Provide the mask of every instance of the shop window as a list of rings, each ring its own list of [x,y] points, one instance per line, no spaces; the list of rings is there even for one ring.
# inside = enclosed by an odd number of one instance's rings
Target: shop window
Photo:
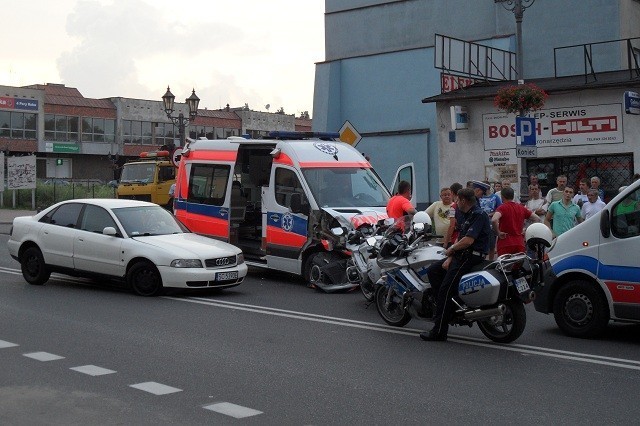
[[[36,139],[37,135],[37,114],[7,111],[0,111],[0,137],[8,137],[16,139]]]

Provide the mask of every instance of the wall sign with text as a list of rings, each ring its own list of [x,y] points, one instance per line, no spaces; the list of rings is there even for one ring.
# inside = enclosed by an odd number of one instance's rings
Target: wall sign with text
[[[620,143],[624,143],[622,124],[622,104],[606,104],[600,105],[580,106],[539,110],[528,115],[536,119],[536,146],[541,147],[588,145]],[[514,149],[516,145],[516,138],[515,115],[502,113],[483,114],[483,137],[485,150],[508,149]]]

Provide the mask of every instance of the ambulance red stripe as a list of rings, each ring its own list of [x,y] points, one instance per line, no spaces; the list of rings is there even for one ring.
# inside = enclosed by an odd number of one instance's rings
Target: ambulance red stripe
[[[365,161],[351,162],[334,161],[336,162],[328,161],[324,161],[320,162],[300,162],[300,167],[303,168],[371,168],[370,163]]]
[[[267,231],[267,244],[275,244],[292,247],[302,247],[305,243],[308,237],[285,231],[278,227],[272,226],[268,226]]]
[[[617,303],[629,303],[640,304],[640,285],[636,285],[628,283],[611,281],[606,281],[605,283],[611,294],[613,301]]]
[[[188,160],[201,160],[224,161],[228,161],[232,162],[236,161],[237,155],[237,151],[223,151],[204,150],[200,151],[193,151],[188,155]]]

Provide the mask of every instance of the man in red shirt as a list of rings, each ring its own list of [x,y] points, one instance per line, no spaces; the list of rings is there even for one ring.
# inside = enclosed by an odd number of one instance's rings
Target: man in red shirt
[[[390,218],[396,219],[409,214],[414,215],[417,211],[410,202],[411,196],[411,185],[406,181],[400,181],[398,188],[398,194],[390,198],[386,207],[387,213]]]
[[[509,253],[512,254],[520,253],[525,251],[525,244],[523,234],[524,220],[528,219],[533,222],[540,222],[541,218],[520,204],[513,202],[514,192],[512,188],[508,187],[502,189],[501,193],[503,202],[496,210],[492,218],[492,226],[495,233],[498,237],[497,244],[497,254],[500,255]]]

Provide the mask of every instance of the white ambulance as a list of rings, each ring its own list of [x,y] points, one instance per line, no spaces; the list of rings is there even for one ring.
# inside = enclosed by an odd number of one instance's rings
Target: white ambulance
[[[350,145],[334,140],[338,134],[286,132],[272,132],[271,139],[246,139],[239,137],[222,140],[190,139],[182,151],[176,180],[174,211],[177,218],[193,232],[221,239],[242,248],[248,264],[299,274],[306,280],[326,291],[344,290],[357,286],[346,279],[346,263],[350,254],[344,249],[345,235],[335,235],[331,229],[348,226],[350,219],[357,215],[359,220],[364,216],[375,222],[386,217],[386,206],[390,193],[364,156]],[[413,164],[406,164],[398,170],[399,176],[414,185]]]
[[[640,322],[640,179],[624,189],[597,214],[558,237],[548,253],[553,271],[548,275],[543,288],[538,294],[534,303],[537,310],[544,313],[553,313],[557,324],[565,334],[577,337],[593,337],[603,332],[610,320],[625,322]]]

